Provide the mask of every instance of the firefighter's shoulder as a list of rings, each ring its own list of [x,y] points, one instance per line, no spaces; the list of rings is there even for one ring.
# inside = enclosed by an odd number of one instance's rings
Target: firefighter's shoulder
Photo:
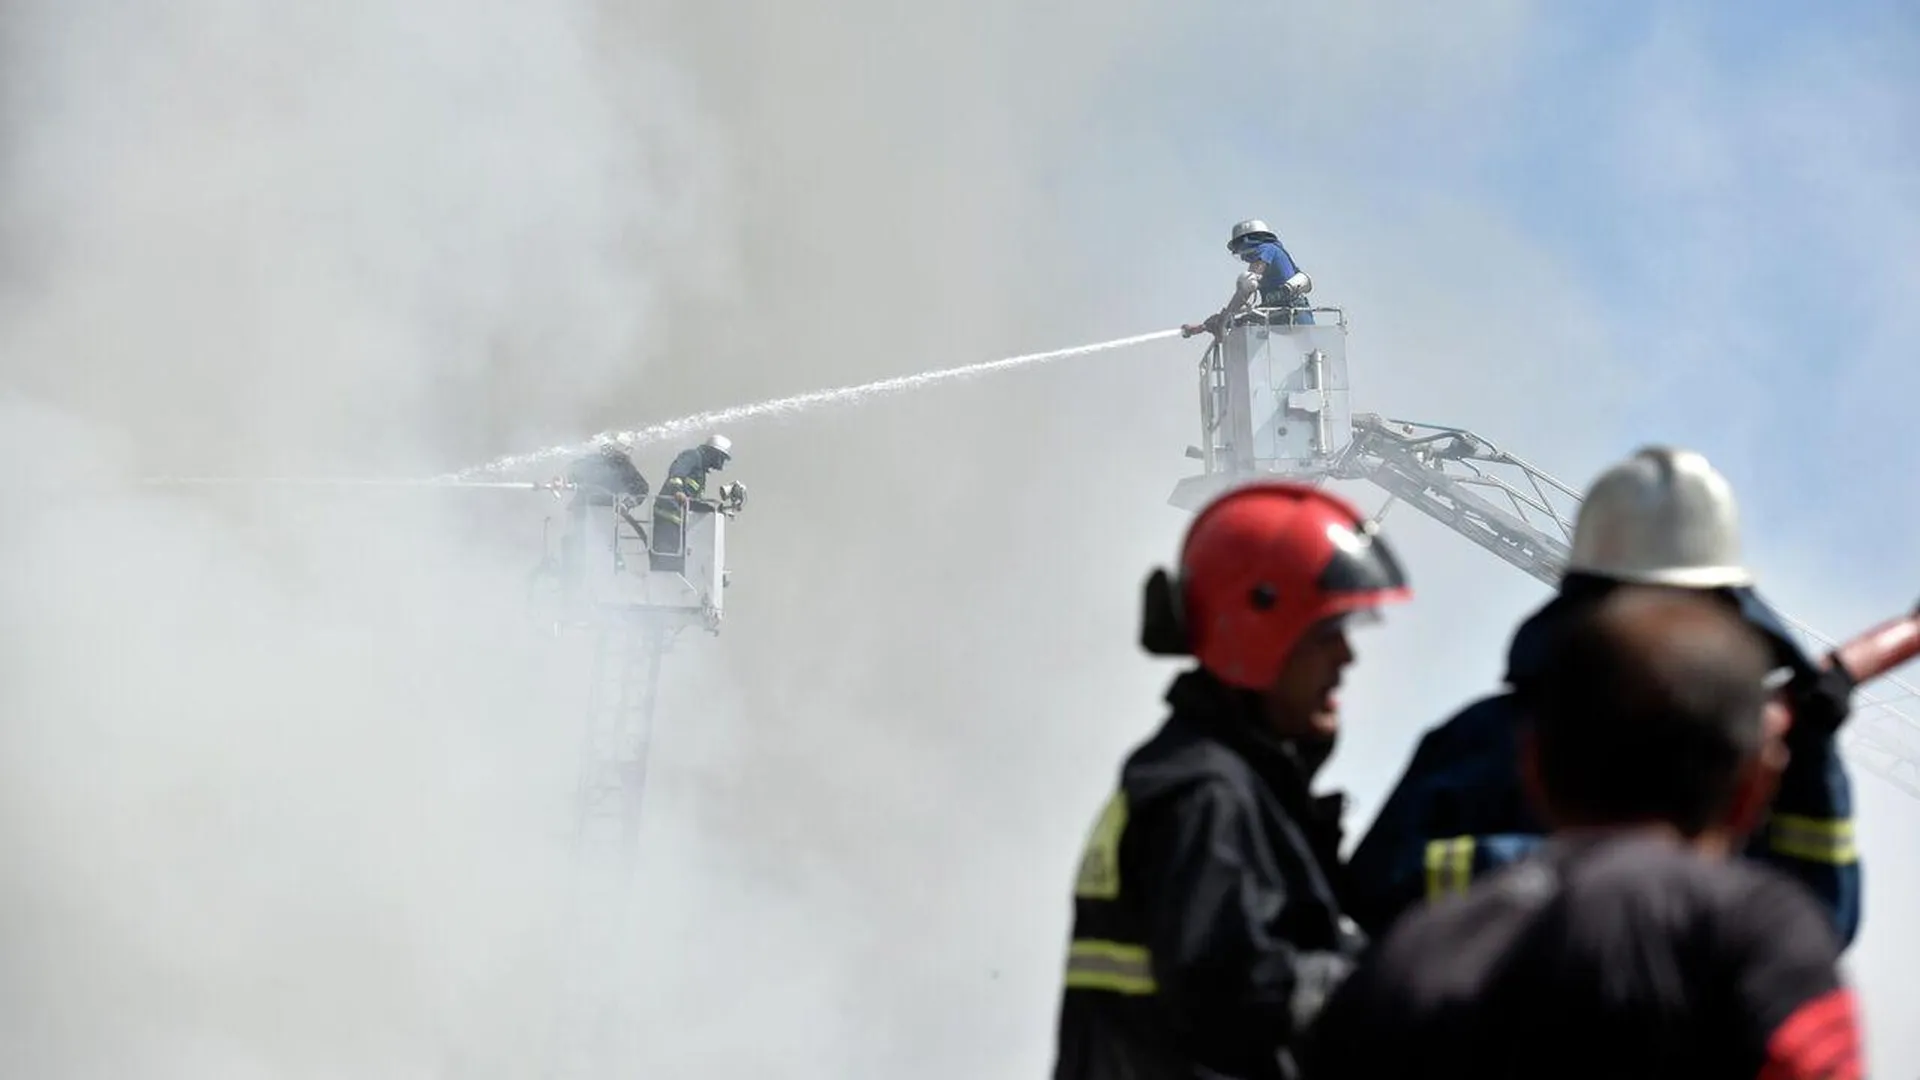
[[[1182,724],[1170,722],[1130,753],[1121,768],[1119,782],[1102,807],[1092,829],[1082,861],[1079,885],[1082,895],[1106,895],[1117,891],[1122,846],[1134,851],[1143,829],[1163,836],[1191,831],[1184,826],[1200,819],[1210,819],[1217,825],[1254,814],[1258,805],[1257,780],[1248,764],[1231,750]]]
[[[1624,951],[1636,948],[1633,942],[1607,940],[1594,934],[1607,926],[1623,937],[1630,929],[1644,942],[1647,934],[1664,935],[1676,949],[1693,947],[1690,943],[1705,933],[1723,954],[1741,936],[1766,936],[1789,929],[1812,953],[1837,957],[1840,950],[1829,921],[1803,887],[1773,867],[1750,859],[1709,857],[1659,835],[1596,841],[1585,851],[1558,843],[1560,872],[1565,879],[1565,934],[1597,945],[1607,944]]]
[[[1739,860],[1708,858],[1661,837],[1612,836],[1554,840],[1539,852],[1491,876],[1465,894],[1408,912],[1327,1006],[1305,1052],[1309,1076],[1358,1075],[1354,1070],[1485,1067],[1489,1055],[1569,1077],[1616,1075],[1635,1061],[1665,1060],[1686,1067],[1674,1075],[1755,1075],[1773,1040],[1798,1053],[1790,1035],[1851,1008],[1837,973],[1838,947],[1817,905],[1783,874]]]
[[[1462,758],[1494,751],[1503,751],[1513,743],[1519,722],[1519,708],[1511,691],[1474,699],[1445,720],[1424,732],[1418,743],[1417,754],[1439,758]]]
[[[1614,835],[1575,839],[1556,837],[1534,854],[1488,877],[1465,895],[1425,905],[1402,918],[1379,945],[1377,963],[1435,977],[1437,968],[1450,970],[1442,976],[1456,992],[1479,992],[1475,979],[1538,977],[1545,983],[1579,984],[1593,969],[1639,967],[1656,951],[1673,956],[1692,955],[1704,944],[1736,963],[1731,953],[1769,935],[1792,931],[1812,957],[1838,956],[1837,942],[1817,903],[1789,878],[1751,860],[1709,858],[1660,836]],[[1523,946],[1533,956],[1559,955],[1554,964],[1496,965],[1499,952]],[[1683,993],[1684,986],[1649,987]]]
[[[1183,724],[1170,723],[1130,754],[1121,771],[1119,797],[1125,799],[1134,818],[1163,811],[1179,815],[1191,813],[1232,814],[1238,811],[1252,812],[1258,804],[1257,788],[1260,782],[1251,766],[1232,749]]]

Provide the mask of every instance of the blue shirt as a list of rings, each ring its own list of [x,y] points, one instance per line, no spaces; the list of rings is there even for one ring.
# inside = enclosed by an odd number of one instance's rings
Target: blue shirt
[[[1285,282],[1299,272],[1299,268],[1284,247],[1277,242],[1265,242],[1242,254],[1241,258],[1260,274],[1260,288],[1263,295],[1273,295],[1281,292]]]

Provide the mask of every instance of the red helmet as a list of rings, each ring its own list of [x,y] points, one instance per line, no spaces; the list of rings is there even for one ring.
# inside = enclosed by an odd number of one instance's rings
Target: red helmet
[[[1221,682],[1247,689],[1263,689],[1274,683],[1293,648],[1310,627],[1328,617],[1409,599],[1412,591],[1389,545],[1350,503],[1310,485],[1262,481],[1232,489],[1202,509],[1189,528],[1182,549],[1177,590],[1160,570],[1148,584],[1148,611],[1141,641],[1150,652],[1193,656]]]

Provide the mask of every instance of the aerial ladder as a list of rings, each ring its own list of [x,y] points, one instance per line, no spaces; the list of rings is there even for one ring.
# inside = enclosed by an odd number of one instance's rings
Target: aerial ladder
[[[636,1058],[631,1026],[622,1008],[627,990],[631,896],[638,851],[642,807],[663,659],[685,630],[720,633],[729,574],[726,564],[725,527],[745,502],[743,486],[724,484],[718,501],[680,499],[684,525],[677,542],[648,535],[632,515],[641,504],[575,496],[557,539],[549,518],[547,553],[534,575],[536,618],[554,637],[585,637],[591,641],[591,664],[570,835],[574,876],[568,902],[560,985],[547,1035],[545,1076],[550,1080],[625,1075]]]
[[[1352,411],[1345,344],[1349,323],[1341,308],[1315,307],[1311,325],[1299,325],[1284,309],[1247,311],[1214,340],[1199,363],[1201,441],[1186,454],[1202,463],[1202,472],[1178,482],[1169,503],[1193,512],[1230,487],[1267,477],[1318,483],[1365,480],[1387,493],[1375,521],[1397,504],[1407,504],[1553,589],[1568,559],[1580,493],[1536,467],[1469,430]],[[1885,676],[1859,688],[1841,738],[1843,751],[1854,764],[1920,799],[1920,691],[1901,679]],[[1795,618],[1779,613],[1812,656],[1824,655],[1836,643]]]

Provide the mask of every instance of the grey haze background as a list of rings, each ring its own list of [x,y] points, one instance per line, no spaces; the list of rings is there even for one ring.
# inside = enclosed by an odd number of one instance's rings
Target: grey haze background
[[[717,405],[1160,328],[1206,312],[1230,284],[1222,230],[1248,214],[1275,220],[1326,296],[1354,311],[1350,350],[1363,406],[1471,425],[1576,484],[1640,440],[1677,437],[1713,452],[1746,494],[1755,557],[1790,609],[1835,631],[1884,615],[1916,568],[1907,547],[1814,521],[1774,477],[1802,454],[1779,444],[1780,385],[1739,369],[1742,285],[1718,258],[1745,221],[1824,194],[1817,237],[1892,299],[1917,226],[1910,189],[1887,177],[1872,139],[1833,130],[1797,171],[1755,178],[1746,156],[1841,94],[1864,123],[1898,132],[1904,108],[1833,56],[1782,56],[1805,90],[1762,108],[1687,72],[1698,41],[1683,18],[1601,74],[1618,171],[1600,183],[1629,197],[1667,283],[1635,317],[1474,175],[1507,144],[1490,114],[1529,69],[1580,47],[1525,2],[1341,8],[978,3],[951,10],[881,4],[461,3],[278,5],[212,0],[143,5],[16,0],[0,16],[0,458],[15,488],[0,535],[4,678],[5,1042],[25,1075],[507,1077],[532,1066],[547,994],[580,688],[572,662],[515,623],[545,508],[528,496],[158,492],[129,482],[156,473],[417,473]],[[1089,359],[731,434],[752,499],[738,526],[727,632],[676,652],[661,715],[638,909],[637,1070],[712,1077],[1039,1074],[1047,1067],[1071,862],[1122,752],[1155,723],[1166,667],[1134,650],[1136,586],[1185,524],[1164,502],[1191,437],[1191,342]],[[1368,816],[1421,728],[1492,681],[1508,631],[1541,590],[1445,531],[1400,512],[1391,519],[1422,596],[1368,641],[1346,697],[1353,733],[1330,770]],[[1916,806],[1860,777],[1869,922],[1852,960],[1870,998],[1876,1072],[1912,1072],[1920,1058],[1898,981],[1920,950],[1901,913],[1919,891]],[[1910,314],[1876,322],[1878,348],[1832,359],[1827,414],[1881,416],[1912,387]],[[1897,532],[1912,521],[1890,476],[1830,494]],[[1270,106],[1261,83],[1283,60],[1290,91]],[[640,455],[657,485],[671,446]]]

